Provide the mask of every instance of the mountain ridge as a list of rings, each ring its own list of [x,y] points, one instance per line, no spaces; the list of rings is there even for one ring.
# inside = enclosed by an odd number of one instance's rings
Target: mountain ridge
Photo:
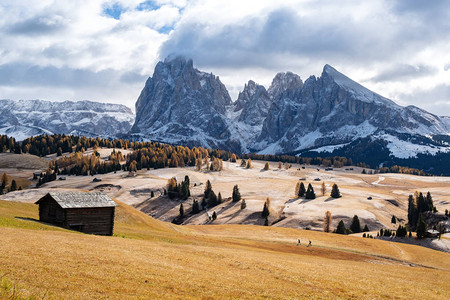
[[[141,139],[157,139],[163,142],[193,146],[215,147],[240,153],[255,152],[263,154],[278,154],[296,152],[332,145],[349,143],[358,138],[370,136],[381,138],[404,134],[427,136],[440,135],[450,135],[449,121],[413,106],[403,107],[388,99],[366,88],[338,71],[330,65],[325,65],[320,77],[310,76],[304,83],[299,76],[291,72],[279,73],[275,76],[270,87],[266,88],[251,80],[245,84],[236,101],[232,102],[227,91],[218,76],[195,69],[192,60],[181,56],[174,56],[157,64],[153,77],[149,78],[136,104],[136,113],[140,115],[134,124],[132,134]],[[159,119],[160,123],[152,122],[149,127],[144,120],[156,117],[151,115],[145,115],[145,110],[154,110],[163,104],[175,106],[180,101],[177,89],[185,92],[186,111],[174,111],[170,118]],[[178,88],[168,92],[156,89],[158,84],[162,84],[160,78],[167,74],[171,74],[170,81]],[[191,110],[197,108],[199,103],[210,103],[212,108],[203,111],[188,119],[182,117],[186,114],[192,115]],[[206,78],[213,78],[220,89],[204,84],[197,84]],[[442,151],[450,151],[446,145],[440,145]],[[197,125],[208,122],[208,126]],[[179,70],[174,73],[167,70]],[[142,108],[144,113],[139,113]]]

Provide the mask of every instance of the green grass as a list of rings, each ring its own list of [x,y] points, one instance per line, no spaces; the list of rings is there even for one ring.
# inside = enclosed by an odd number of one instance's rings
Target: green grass
[[[28,203],[15,202],[0,200],[0,227],[19,228],[25,229],[42,230],[65,230],[55,226],[45,224],[38,221],[39,218],[37,205]]]

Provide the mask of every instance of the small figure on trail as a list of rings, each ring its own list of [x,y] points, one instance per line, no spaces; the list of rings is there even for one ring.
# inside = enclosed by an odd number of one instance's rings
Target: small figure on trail
[[[297,246],[300,245],[301,245],[301,240],[299,238],[298,241]]]
[[[313,246],[312,245],[312,244],[310,240],[309,239],[309,243],[307,247]]]

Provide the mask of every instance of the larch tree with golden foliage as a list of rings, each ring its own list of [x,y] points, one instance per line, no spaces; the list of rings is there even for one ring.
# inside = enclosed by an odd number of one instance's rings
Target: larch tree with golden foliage
[[[322,182],[321,188],[322,196],[325,196],[326,192],[326,187],[325,182]]]
[[[325,215],[324,224],[324,232],[330,232],[330,228],[332,220],[332,215],[330,211],[326,211]]]
[[[270,163],[266,162],[264,168],[264,170],[269,170],[270,168],[269,164]]]

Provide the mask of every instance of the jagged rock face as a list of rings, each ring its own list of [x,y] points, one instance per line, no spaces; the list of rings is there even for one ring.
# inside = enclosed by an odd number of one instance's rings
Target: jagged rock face
[[[290,72],[277,74],[268,90],[250,80],[239,94],[238,98],[233,104],[224,86],[216,76],[198,71],[193,66],[192,61],[181,57],[167,59],[157,64],[153,77],[149,78],[136,104],[137,117],[132,132],[144,138],[179,144],[196,145],[221,148],[238,152],[246,152],[253,151],[270,154],[291,152],[350,142],[356,139],[377,134],[379,138],[388,132],[392,133],[418,135],[449,134],[449,122],[415,107],[402,107],[356,83],[326,64],[320,77],[311,76],[303,83],[299,76]]]
[[[240,98],[236,101],[235,108],[235,112],[241,105],[242,101],[242,110],[239,116],[238,121],[248,124],[252,126],[260,126],[262,122],[267,116],[272,100],[268,93],[264,87],[253,82],[254,81],[249,81],[248,85],[245,86],[243,92],[240,93]],[[240,99],[246,99],[243,101]]]
[[[17,101],[7,100],[0,100],[0,133],[9,135],[15,137],[20,140],[33,135],[46,134],[81,134],[86,136],[112,138],[116,137],[129,131],[134,120],[134,115],[130,108],[122,105],[84,101],[74,102],[70,101],[58,102],[53,102],[41,100],[21,100]]]
[[[136,120],[131,132],[144,138],[174,143],[181,143],[193,146],[224,147],[226,142],[230,137],[230,133],[225,115],[226,109],[232,102],[227,90],[218,77],[199,71],[193,67],[193,62],[182,57],[174,57],[158,63],[154,72],[153,77],[149,78],[136,104]]]
[[[390,100],[372,92],[343,75],[330,66],[326,65],[320,78],[311,77],[306,80],[305,84],[293,94],[287,94],[278,101],[275,101],[265,122],[261,134],[258,138],[260,150],[274,142],[278,141],[278,149],[284,152],[289,152],[302,149],[350,142],[356,137],[366,136],[380,130],[391,130],[402,132],[414,133],[420,128],[428,128],[429,133],[440,133],[445,126],[439,125],[439,118],[423,111],[419,112],[399,106]],[[430,124],[438,124],[436,128],[432,128]],[[422,117],[423,113],[427,114],[427,118]]]

